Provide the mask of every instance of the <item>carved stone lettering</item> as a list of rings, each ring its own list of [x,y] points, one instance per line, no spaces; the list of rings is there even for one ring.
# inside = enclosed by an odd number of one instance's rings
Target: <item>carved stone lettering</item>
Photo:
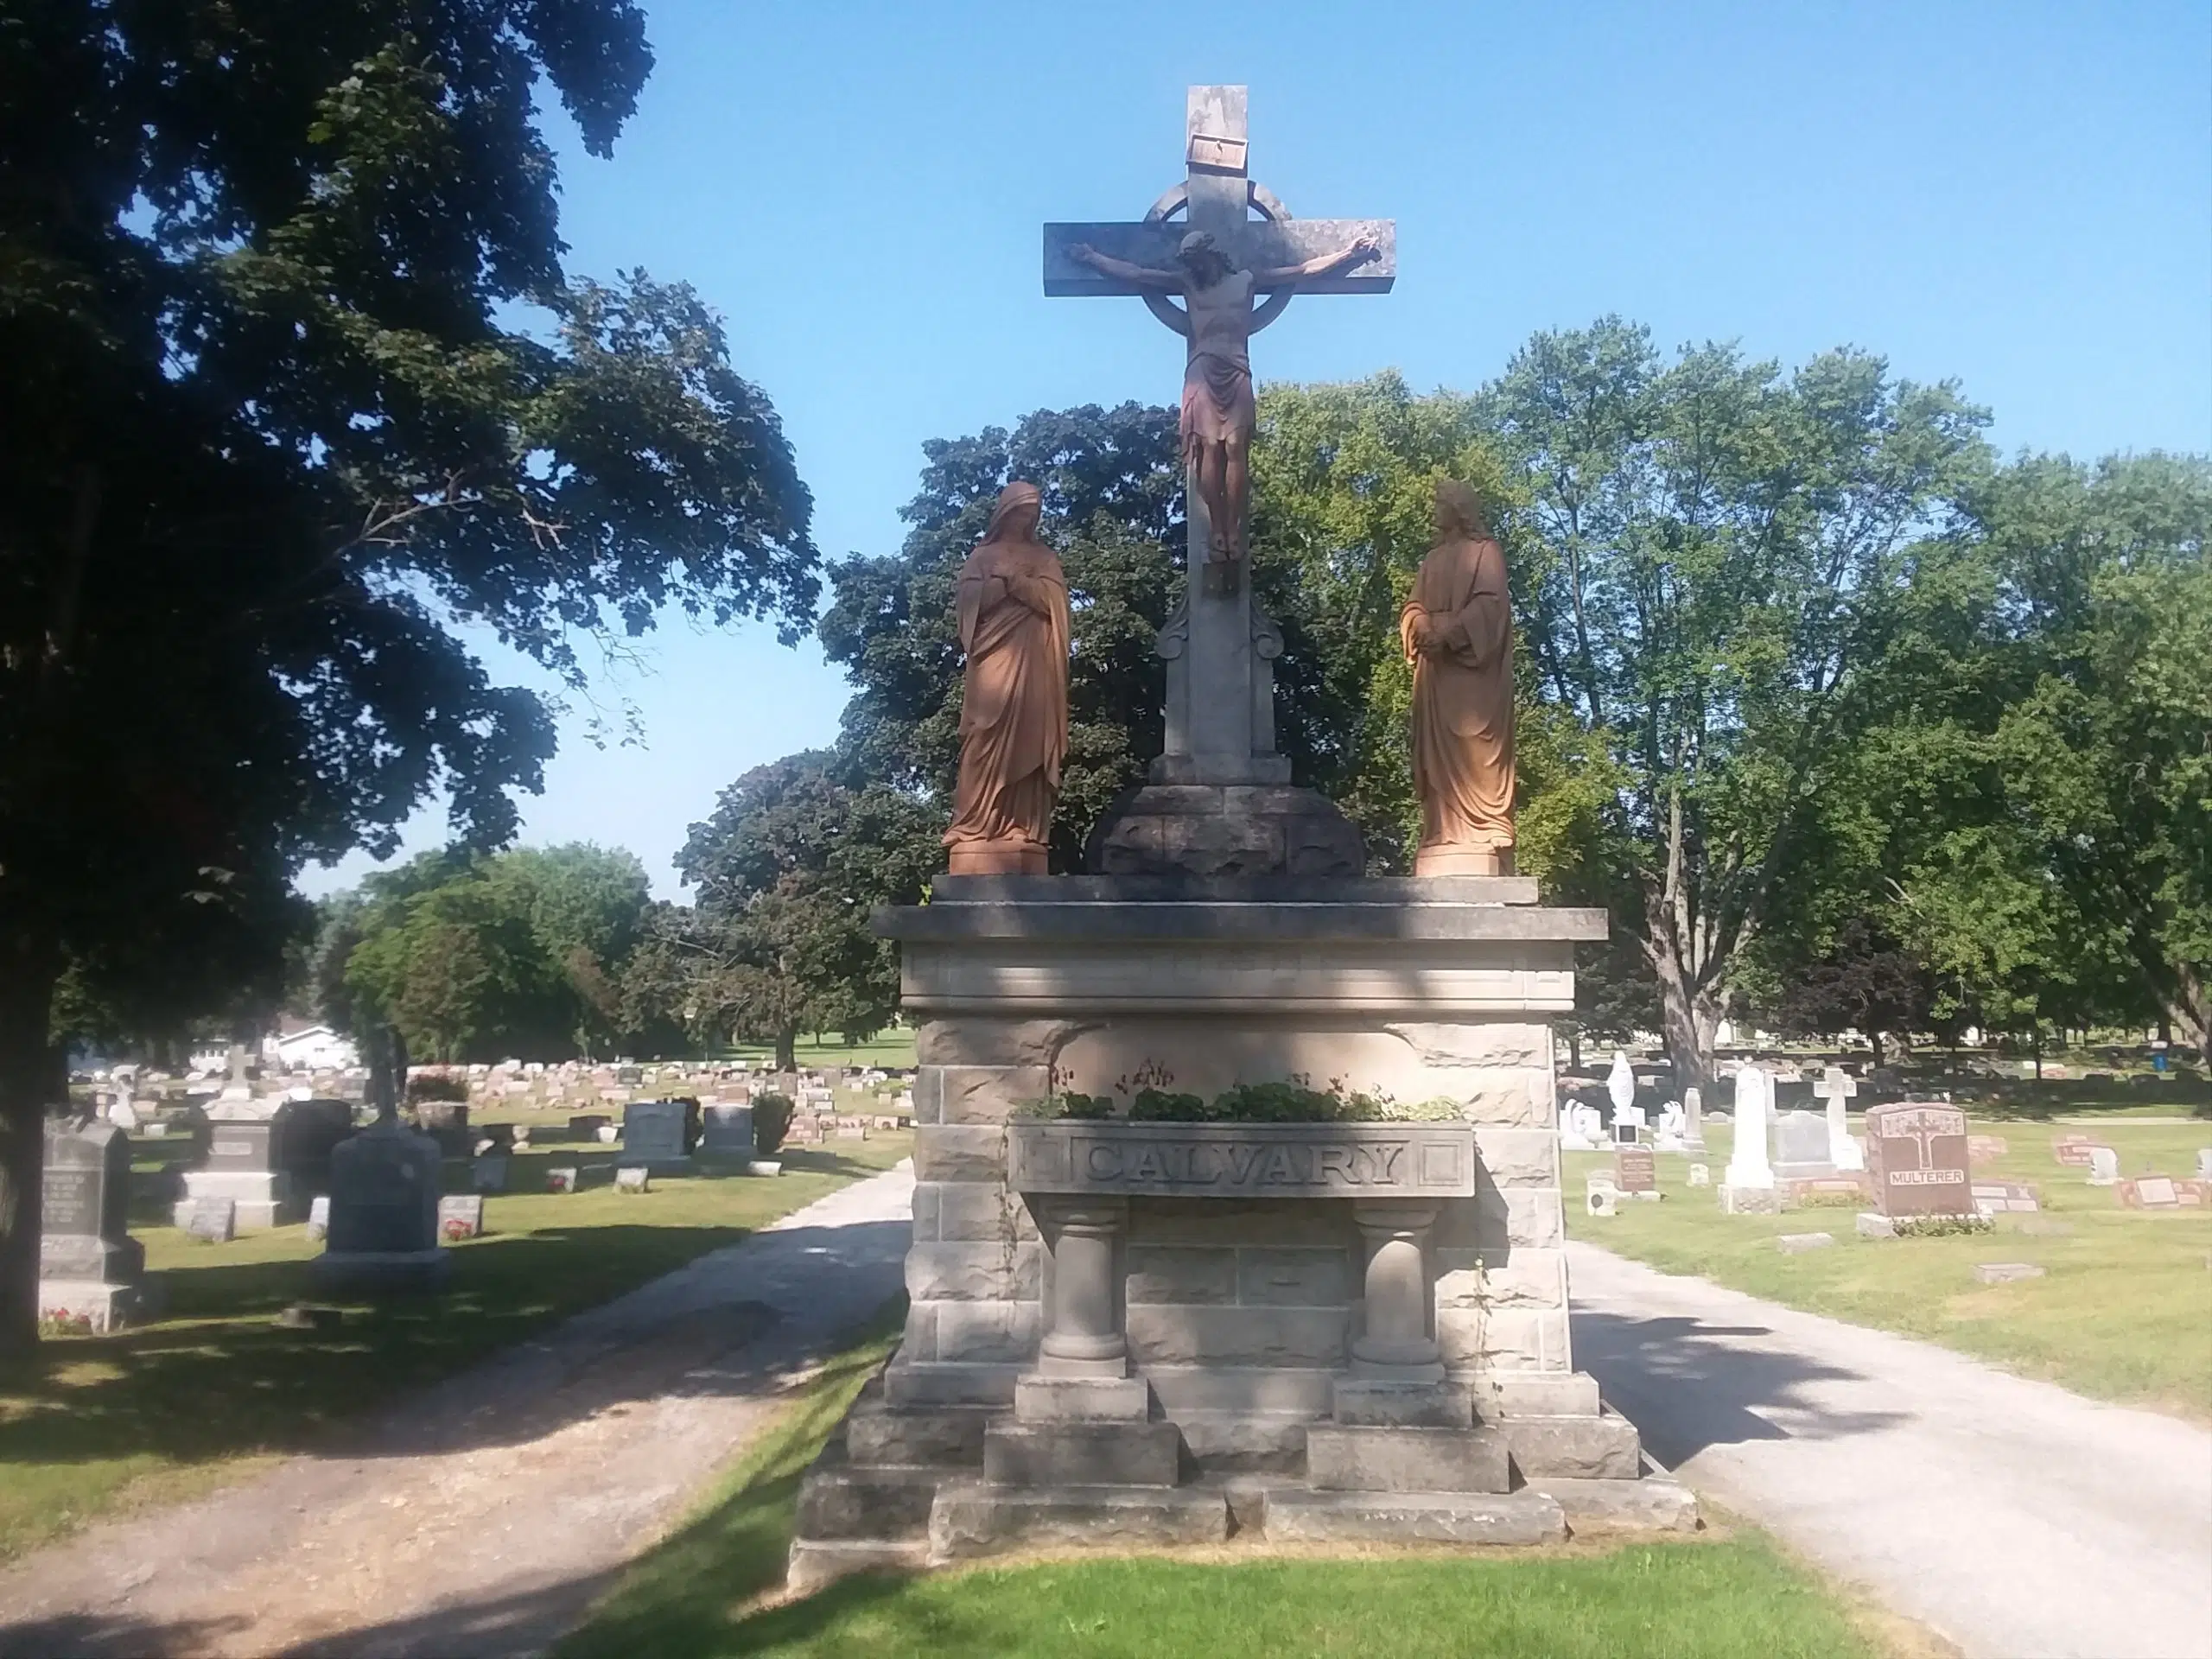
[[[1013,1186],[1022,1192],[1229,1197],[1468,1197],[1473,1195],[1476,1164],[1472,1126],[1455,1123],[1266,1125],[1194,1125],[1086,1121],[1014,1123],[1008,1128]]]

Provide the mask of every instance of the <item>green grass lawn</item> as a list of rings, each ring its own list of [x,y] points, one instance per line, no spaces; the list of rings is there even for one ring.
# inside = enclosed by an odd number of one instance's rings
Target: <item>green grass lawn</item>
[[[297,1332],[277,1327],[273,1316],[295,1301],[315,1300],[307,1264],[321,1249],[296,1224],[210,1246],[189,1241],[147,1205],[135,1219],[152,1269],[164,1274],[169,1305],[161,1321],[106,1338],[59,1338],[45,1343],[29,1369],[0,1374],[0,1560],[18,1554],[118,1506],[180,1497],[245,1472],[260,1459],[314,1447],[346,1421],[406,1390],[447,1376],[573,1313],[606,1301],[908,1154],[911,1135],[887,1135],[821,1149],[785,1149],[784,1176],[658,1178],[647,1195],[617,1194],[610,1185],[618,1147],[577,1144],[516,1157],[508,1193],[486,1199],[486,1236],[455,1246],[451,1289],[438,1298],[347,1305],[341,1328]],[[544,1192],[544,1169],[557,1163],[585,1166],[600,1183],[566,1197]],[[168,1142],[140,1143],[149,1162],[181,1154]],[[448,1186],[466,1180],[462,1165],[448,1163]]]
[[[2003,1136],[2008,1154],[1975,1174],[2033,1184],[2043,1205],[2040,1219],[2071,1227],[2069,1236],[2039,1236],[2020,1230],[2028,1216],[2000,1215],[1996,1234],[1865,1242],[1854,1231],[1857,1206],[1797,1209],[1779,1216],[1723,1216],[1713,1191],[1687,1186],[1688,1158],[1663,1154],[1656,1159],[1664,1201],[1624,1203],[1613,1221],[1587,1217],[1582,1201],[1586,1175],[1611,1164],[1608,1154],[1568,1154],[1565,1160],[1569,1232],[1669,1272],[1697,1275],[1802,1309],[1928,1339],[2095,1396],[2212,1421],[2212,1213],[2123,1211],[2113,1189],[2088,1186],[2085,1171],[2058,1166],[2050,1148],[2057,1129],[2041,1122],[1974,1119],[1971,1132]],[[2114,1147],[2124,1175],[2194,1173],[2196,1147],[2212,1143],[2212,1126],[2146,1126],[2117,1116],[2082,1132]],[[2046,1268],[2045,1278],[1986,1287],[1974,1280],[1976,1262],[2025,1261]],[[1834,1248],[1784,1256],[1772,1242],[1780,1233],[1830,1232]],[[1719,1123],[1709,1128],[1707,1164],[1717,1185],[1726,1166],[1731,1131]]]
[[[804,1600],[776,1605],[801,1473],[890,1344],[887,1335],[843,1357],[807,1389],[694,1519],[639,1560],[586,1624],[557,1648],[558,1659],[693,1659],[739,1655],[894,1659],[898,1656],[1203,1656],[1207,1659],[1253,1656],[1525,1656],[1527,1659],[1669,1656],[1675,1659],[1839,1659],[1889,1650],[1866,1620],[1754,1534],[1605,1549],[1478,1555],[1367,1551],[1351,1560],[1214,1552],[1211,1559],[1113,1558],[982,1568],[910,1580],[850,1579]]]

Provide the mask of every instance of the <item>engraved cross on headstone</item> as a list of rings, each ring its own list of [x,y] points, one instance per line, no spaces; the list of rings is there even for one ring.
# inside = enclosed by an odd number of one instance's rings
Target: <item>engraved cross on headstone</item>
[[[1138,296],[1170,327],[1188,337],[1190,318],[1168,296],[1099,270],[1075,257],[1084,245],[1113,261],[1162,273],[1176,268],[1179,246],[1186,233],[1205,231],[1240,272],[1287,271],[1371,238],[1376,251],[1356,265],[1267,287],[1253,295],[1248,334],[1279,317],[1294,293],[1384,293],[1395,279],[1395,230],[1389,219],[1295,219],[1274,194],[1249,175],[1246,87],[1215,86],[1189,88],[1186,119],[1186,178],[1161,195],[1141,222],[1049,223],[1044,226],[1043,270],[1046,293],[1053,296]],[[1281,652],[1281,634],[1239,578],[1242,558],[1221,559],[1195,470],[1187,483],[1188,574],[1184,596],[1159,639],[1158,652],[1169,662],[1165,752],[1152,771],[1155,783],[1280,783],[1288,779],[1288,760],[1274,753],[1272,659]],[[1249,547],[1248,526],[1240,521],[1225,539],[1236,550]]]

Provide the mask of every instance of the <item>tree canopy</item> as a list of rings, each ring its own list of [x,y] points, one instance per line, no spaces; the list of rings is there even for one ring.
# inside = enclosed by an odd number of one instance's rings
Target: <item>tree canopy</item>
[[[428,9],[395,0],[239,0],[219,7],[62,3],[18,10],[0,35],[0,1348],[33,1339],[41,1116],[59,1085],[56,1013],[217,993],[275,967],[297,919],[287,883],[305,860],[393,848],[397,823],[442,789],[463,842],[493,847],[513,834],[515,791],[538,788],[554,724],[538,696],[493,683],[454,627],[472,623],[579,683],[578,633],[639,632],[666,606],[716,620],[768,617],[792,635],[810,624],[817,593],[808,499],[768,399],[731,367],[722,326],[689,288],[632,271],[602,284],[563,270],[553,153],[538,125],[542,87],[603,156],[635,107],[652,62],[640,10],[627,0],[497,0]],[[480,968],[457,947],[448,964],[457,985]]]

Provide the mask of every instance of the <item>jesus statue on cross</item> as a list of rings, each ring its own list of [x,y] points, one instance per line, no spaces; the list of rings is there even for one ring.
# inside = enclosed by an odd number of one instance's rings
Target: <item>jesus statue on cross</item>
[[[1290,266],[1241,270],[1207,231],[1197,230],[1181,238],[1175,269],[1157,269],[1112,257],[1082,242],[1066,249],[1071,259],[1140,290],[1181,296],[1188,306],[1188,354],[1178,425],[1183,456],[1205,507],[1211,529],[1210,560],[1230,563],[1243,557],[1249,481],[1249,454],[1256,416],[1249,353],[1255,294],[1294,289],[1303,282],[1337,275],[1378,257],[1381,245],[1373,235],[1362,235],[1344,248]]]

